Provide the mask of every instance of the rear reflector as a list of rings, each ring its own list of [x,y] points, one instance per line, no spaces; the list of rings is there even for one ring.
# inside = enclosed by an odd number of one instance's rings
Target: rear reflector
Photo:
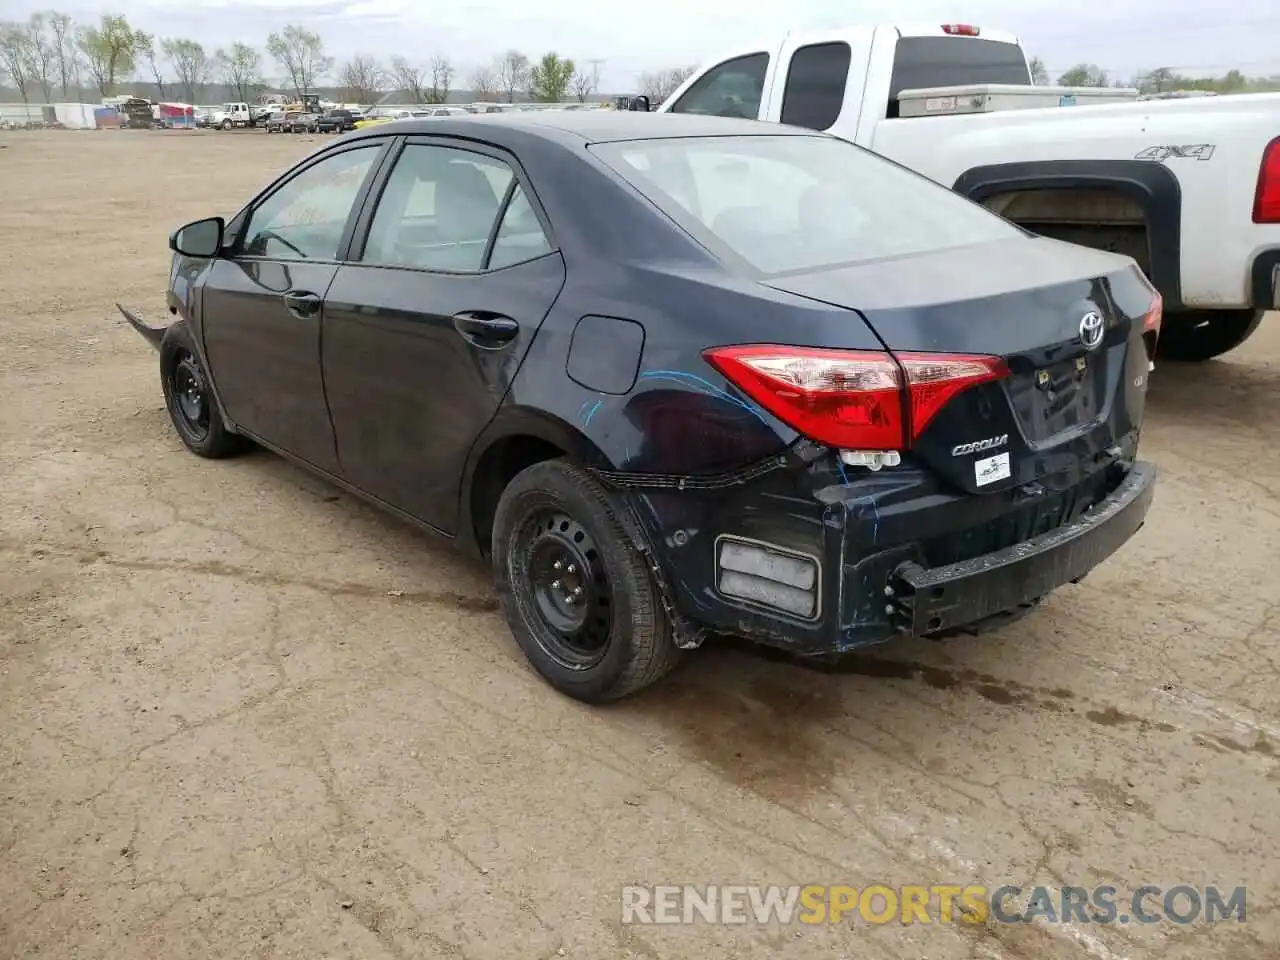
[[[971,25],[963,24],[944,24],[940,26],[944,32],[951,35],[977,37],[980,36],[980,28]]]
[[[1276,137],[1268,144],[1264,151],[1260,166],[1252,219],[1255,224],[1280,223],[1280,137]]]
[[[702,354],[709,364],[756,403],[804,436],[836,449],[889,451],[906,449],[918,438],[935,415],[961,391],[1007,376],[1005,364],[998,357],[927,353],[891,353],[759,344],[712,348]]]

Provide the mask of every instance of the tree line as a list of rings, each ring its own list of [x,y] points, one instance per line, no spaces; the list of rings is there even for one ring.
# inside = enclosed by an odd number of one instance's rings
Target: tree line
[[[162,37],[134,28],[124,15],[105,14],[94,24],[76,24],[68,14],[52,10],[32,15],[26,22],[0,22],[0,69],[26,103],[81,96],[81,90],[94,90],[104,97],[138,81],[155,88],[159,98],[180,97],[186,102],[197,103],[212,84],[221,84],[239,100],[248,101],[270,88],[264,75],[268,65],[274,65],[287,88],[300,97],[315,92],[324,82],[337,87],[347,102],[374,103],[390,90],[400,90],[415,103],[445,103],[459,78],[478,100],[563,102],[573,97],[582,102],[598,94],[604,60],[591,59],[578,62],[552,51],[533,59],[512,48],[461,78],[450,58],[439,54],[420,64],[398,55],[386,60],[361,52],[340,63],[327,53],[322,36],[299,25],[290,25],[269,35],[263,49],[241,42],[212,50],[191,38]],[[643,74],[640,92],[661,100],[693,71],[692,67]]]
[[[1180,74],[1172,68],[1162,67],[1140,73],[1128,79],[1117,78],[1095,64],[1080,63],[1063,72],[1054,81],[1041,58],[1033,56],[1029,62],[1033,82],[1038,85],[1055,84],[1072,87],[1122,87],[1135,88],[1144,94],[1195,90],[1222,94],[1275,91],[1280,89],[1280,76],[1264,77],[1250,77],[1235,69],[1216,77],[1193,77]]]

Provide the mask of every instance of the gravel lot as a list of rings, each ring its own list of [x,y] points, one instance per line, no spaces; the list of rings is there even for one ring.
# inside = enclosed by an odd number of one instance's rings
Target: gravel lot
[[[227,213],[317,140],[244,132],[0,133],[0,480],[0,956],[76,958],[472,958],[490,960],[755,957],[1274,960],[1280,950],[1280,587],[1280,318],[1224,361],[1155,371],[1143,453],[1163,470],[1151,522],[1123,552],[1026,622],[984,640],[893,644],[821,673],[726,644],[702,651],[658,688],[614,708],[590,710],[555,694],[526,667],[501,620],[484,570],[267,453],[207,463],[183,451],[163,411],[155,354],[113,311],[115,298],[162,316],[169,230],[187,218]],[[1124,897],[1140,885],[1248,886],[1246,923],[1062,924],[623,925],[620,886],[632,883],[1115,885]]]

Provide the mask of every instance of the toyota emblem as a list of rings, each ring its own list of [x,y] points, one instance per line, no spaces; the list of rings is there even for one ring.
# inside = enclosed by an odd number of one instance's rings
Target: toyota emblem
[[[1079,329],[1079,339],[1086,349],[1092,350],[1101,344],[1104,333],[1104,320],[1101,314],[1096,311],[1090,311],[1081,318]]]

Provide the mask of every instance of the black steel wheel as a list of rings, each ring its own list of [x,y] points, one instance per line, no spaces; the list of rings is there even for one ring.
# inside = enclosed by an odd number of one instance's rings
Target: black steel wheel
[[[600,485],[583,471],[562,460],[548,460],[519,472],[504,489],[494,518],[492,552],[495,575],[506,619],[518,644],[535,669],[559,691],[587,703],[617,700],[654,682],[674,667],[681,651],[675,645],[671,622],[663,607],[643,554],[634,548]]]
[[[160,345],[161,379],[168,413],[176,431],[185,446],[202,457],[219,458],[237,452],[246,445],[242,438],[228,430],[219,410],[208,378],[185,323],[179,322],[167,328]]]
[[[526,577],[531,598],[545,628],[538,634],[547,654],[569,669],[578,669],[598,662],[605,653],[610,637],[612,610],[612,591],[603,559],[592,538],[582,525],[559,509],[532,510],[518,536],[527,564]]]

